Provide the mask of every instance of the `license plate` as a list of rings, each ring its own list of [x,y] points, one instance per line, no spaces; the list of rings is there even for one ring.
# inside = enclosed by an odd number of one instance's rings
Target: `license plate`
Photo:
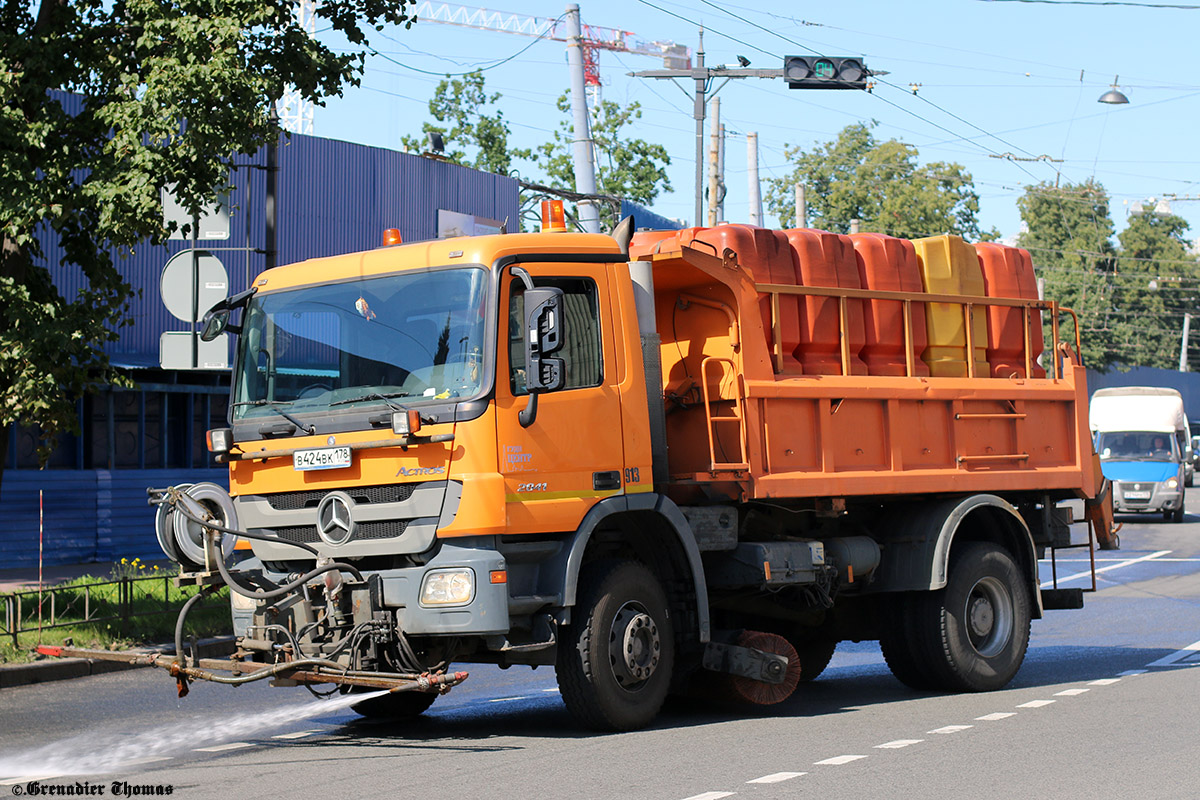
[[[1147,491],[1126,491],[1124,494],[1124,498],[1128,499],[1145,500],[1149,500],[1151,497],[1151,492]]]
[[[347,447],[336,447],[332,448],[326,448],[296,451],[293,456],[295,470],[302,471],[345,468],[351,465],[351,449]]]

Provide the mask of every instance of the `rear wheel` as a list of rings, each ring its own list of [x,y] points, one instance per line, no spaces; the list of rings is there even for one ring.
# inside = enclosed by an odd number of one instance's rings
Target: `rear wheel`
[[[906,633],[903,640],[893,630],[882,642],[889,665],[900,680],[916,688],[936,688],[958,691],[988,691],[1004,687],[1015,675],[1023,661],[1028,644],[1031,613],[1029,588],[1012,558],[1004,549],[989,543],[965,543],[952,553],[947,586],[935,592],[905,594],[897,612],[904,618]]]
[[[588,566],[582,576],[572,622],[560,640],[556,664],[557,681],[565,703],[574,716],[587,726],[601,730],[628,730],[647,726],[659,711],[670,687],[674,658],[674,636],[665,594],[656,577],[642,564],[630,561],[604,560]]]
[[[800,669],[799,682],[808,682],[817,678],[828,666],[833,656],[838,643],[834,640],[828,639],[815,639],[801,642],[793,642],[800,662]]]

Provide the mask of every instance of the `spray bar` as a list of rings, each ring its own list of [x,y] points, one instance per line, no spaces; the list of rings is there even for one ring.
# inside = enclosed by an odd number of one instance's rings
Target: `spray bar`
[[[468,672],[409,674],[346,670],[336,663],[322,659],[301,659],[270,664],[238,661],[234,659],[200,659],[191,667],[182,667],[175,656],[158,653],[139,653],[127,651],[110,651],[42,645],[35,649],[39,654],[55,657],[83,658],[126,663],[137,666],[151,666],[167,669],[174,677],[236,685],[272,678],[281,678],[307,684],[330,683],[402,692],[410,691],[443,692],[467,679]],[[217,672],[227,672],[231,675],[221,675]]]

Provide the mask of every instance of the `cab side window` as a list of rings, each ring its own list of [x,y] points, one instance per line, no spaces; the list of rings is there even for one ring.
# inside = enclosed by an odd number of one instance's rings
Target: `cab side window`
[[[593,280],[584,278],[535,278],[536,285],[554,287],[564,290],[563,322],[564,344],[554,355],[565,360],[565,390],[599,386],[602,382],[603,368],[597,286]],[[524,330],[525,321],[524,286],[523,281],[515,280],[510,284],[509,336],[510,387],[515,397],[527,394],[525,375]]]

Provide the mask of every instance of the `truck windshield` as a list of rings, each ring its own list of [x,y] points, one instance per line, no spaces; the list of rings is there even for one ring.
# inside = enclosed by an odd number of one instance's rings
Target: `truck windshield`
[[[348,410],[356,404],[384,403],[390,397],[405,405],[474,396],[483,389],[485,366],[483,362],[489,274],[482,268],[471,267],[369,278],[257,295],[246,310],[235,377],[233,419],[239,420],[279,415],[270,404],[284,404],[290,414],[301,415],[337,405]]]
[[[1098,435],[1097,449],[1102,460],[1178,461],[1179,457],[1173,434],[1161,432],[1129,431],[1120,432],[1103,432]]]

